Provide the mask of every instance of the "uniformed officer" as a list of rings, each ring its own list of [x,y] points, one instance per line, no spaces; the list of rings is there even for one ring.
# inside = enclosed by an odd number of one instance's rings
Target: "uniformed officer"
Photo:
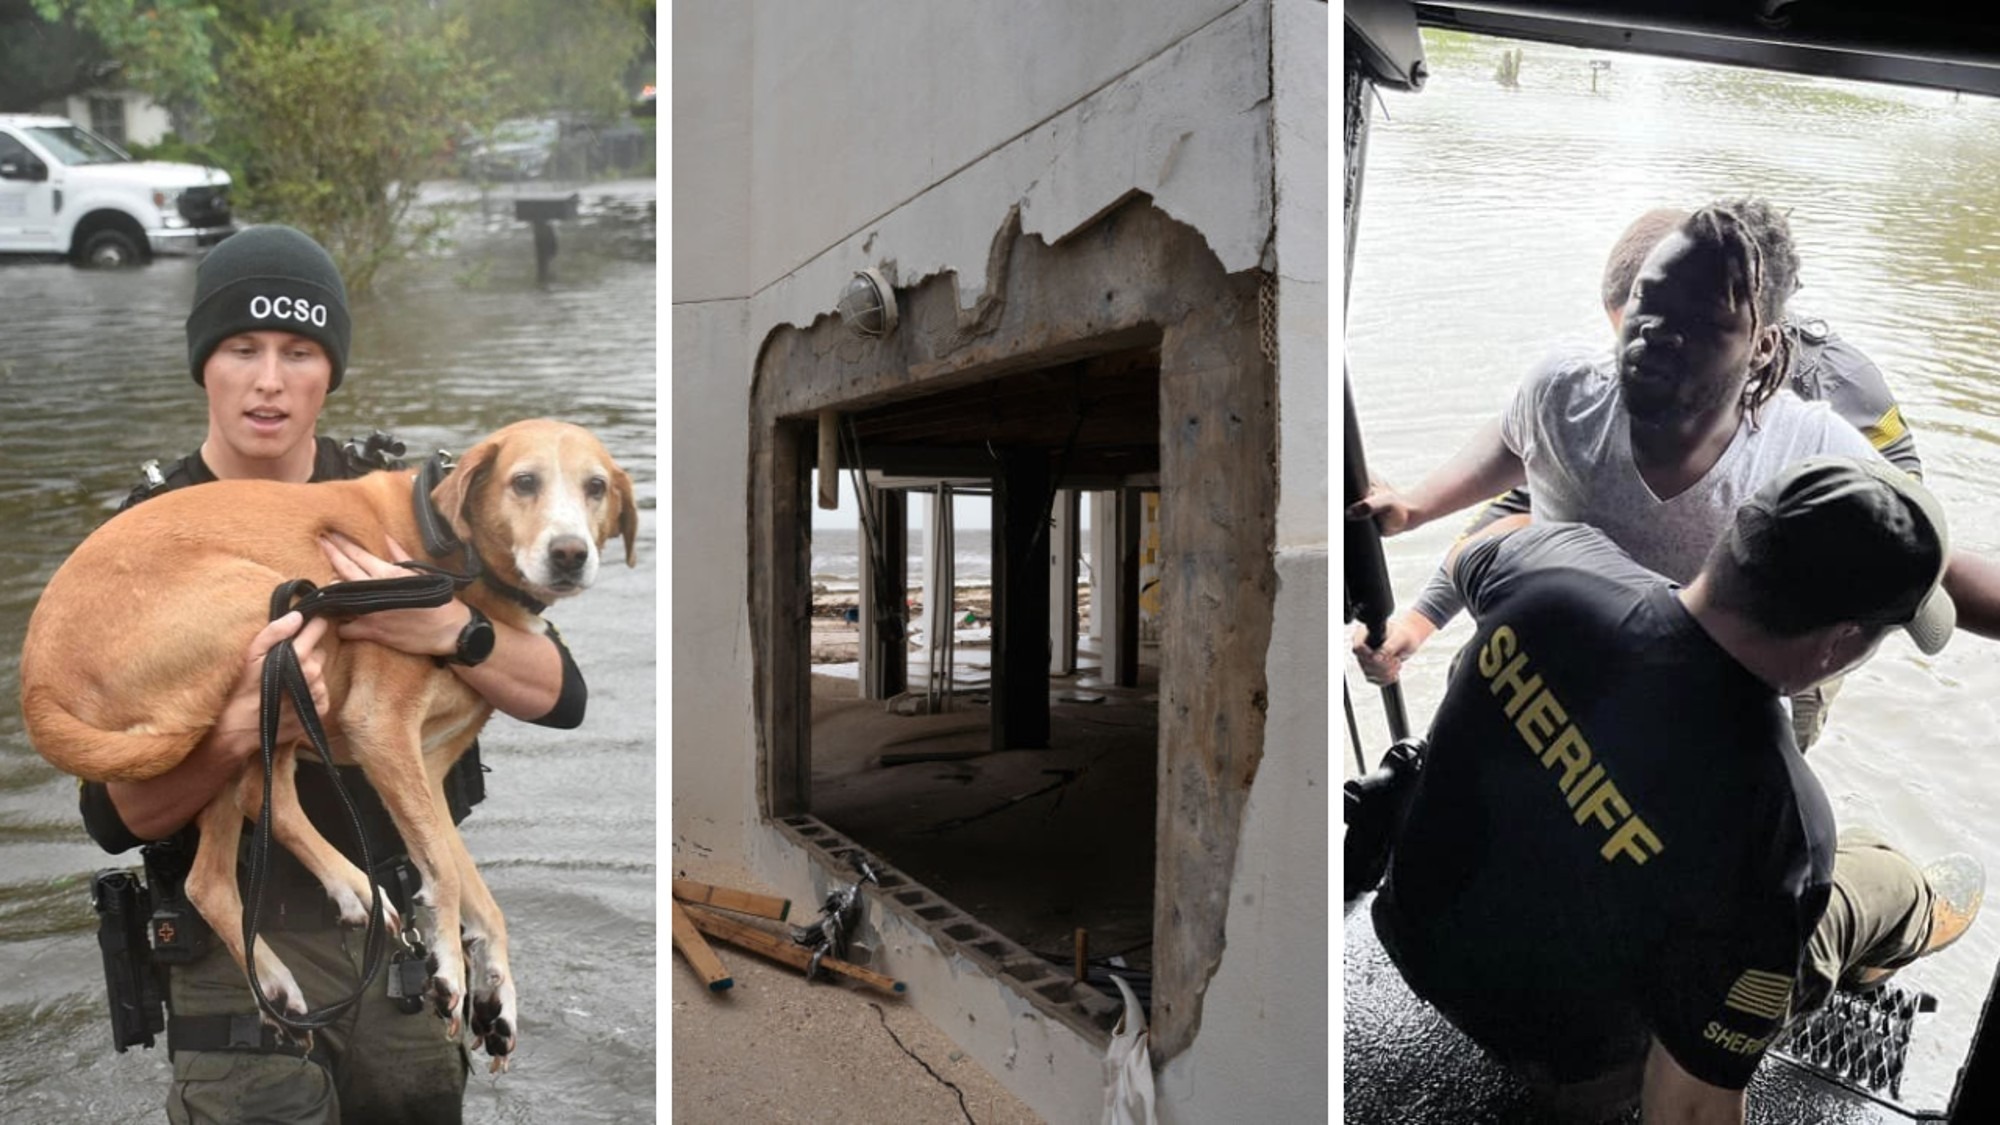
[[[355,477],[375,466],[316,431],[325,396],[339,387],[348,366],[351,326],[344,284],[330,255],[308,236],[288,226],[250,226],[216,248],[202,263],[186,328],[192,376],[207,396],[208,432],[199,449],[161,469],[153,463],[120,511],[161,492],[226,478],[310,482]],[[367,996],[315,1036],[304,1066],[298,1049],[261,1026],[245,977],[218,941],[166,967],[173,1076],[167,1114],[174,1123],[257,1121],[311,1123],[457,1122],[470,1058],[432,1014],[408,1014],[379,978]],[[193,852],[193,817],[257,755],[259,676],[263,652],[292,635],[322,711],[327,701],[313,647],[328,625],[289,614],[254,638],[237,685],[207,737],[176,768],[146,782],[83,784],[80,804],[87,830],[109,852],[143,845],[155,897],[169,902]],[[442,607],[378,612],[338,626],[340,635],[441,658],[499,711],[541,725],[570,728],[581,722],[588,691],[557,634],[536,635],[495,624],[455,599]],[[262,936],[273,943],[309,995],[331,999],[353,993],[362,975],[361,933],[340,927],[321,887],[288,852],[273,849]],[[342,766],[341,779],[357,804],[377,865],[373,875],[408,917],[415,876],[394,825],[358,767]],[[349,820],[325,766],[300,754],[296,773],[301,804],[322,833],[360,863]],[[455,821],[484,796],[476,744],[446,781]],[[392,565],[345,540],[321,544],[343,580],[376,576]],[[280,738],[300,737],[296,721],[287,710]]]
[[[1920,866],[1866,827],[1837,831],[1830,802],[1788,733],[1779,697],[1856,665],[1898,626],[1927,654],[1949,638],[1952,616],[1940,586],[1948,552],[1943,509],[1915,479],[1883,462],[1816,456],[1789,466],[1741,505],[1694,580],[1683,587],[1639,566],[1601,531],[1580,523],[1505,521],[1453,549],[1448,566],[1478,628],[1431,727],[1428,749],[1372,915],[1379,938],[1413,991],[1535,1089],[1539,1120],[1605,1120],[1637,1097],[1647,1121],[1743,1122],[1745,1087],[1780,1030],[1823,1004],[1835,989],[1865,990],[1964,936],[1983,903],[1984,866],[1963,852]]]

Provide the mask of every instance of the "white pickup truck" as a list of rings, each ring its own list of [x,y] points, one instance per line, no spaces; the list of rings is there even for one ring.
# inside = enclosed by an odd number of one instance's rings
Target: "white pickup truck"
[[[63,254],[81,266],[116,267],[142,263],[154,254],[189,253],[222,240],[236,230],[229,203],[230,176],[219,169],[184,163],[137,161],[115,145],[61,117],[0,114],[0,253]]]

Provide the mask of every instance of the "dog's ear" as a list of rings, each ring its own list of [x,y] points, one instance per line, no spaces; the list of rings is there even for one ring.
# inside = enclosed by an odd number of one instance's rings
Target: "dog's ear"
[[[635,567],[637,562],[636,543],[638,518],[632,483],[628,474],[620,468],[613,467],[611,471],[612,487],[618,503],[617,526],[626,548],[626,562],[629,567]]]
[[[432,503],[446,519],[455,535],[463,542],[471,544],[473,535],[467,514],[467,506],[477,485],[488,475],[500,449],[494,441],[484,441],[458,459],[453,470],[431,493]]]

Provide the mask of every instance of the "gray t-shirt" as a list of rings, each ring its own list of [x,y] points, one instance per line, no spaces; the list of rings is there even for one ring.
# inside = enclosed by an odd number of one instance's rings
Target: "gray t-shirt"
[[[1759,409],[1755,427],[1747,415],[1729,446],[1705,476],[1675,497],[1658,498],[1641,476],[1631,451],[1629,422],[1611,355],[1560,351],[1545,359],[1522,383],[1502,421],[1502,441],[1524,463],[1535,521],[1583,522],[1599,528],[1641,565],[1681,583],[1690,582],[1739,504],[1791,463],[1822,453],[1881,460],[1869,440],[1822,402],[1807,403],[1786,388]],[[1441,625],[1463,605],[1454,599],[1450,604],[1420,607]]]

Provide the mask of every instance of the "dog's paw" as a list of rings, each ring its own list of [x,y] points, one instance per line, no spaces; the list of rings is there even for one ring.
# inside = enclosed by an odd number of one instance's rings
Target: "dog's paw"
[[[366,926],[368,919],[369,896],[357,894],[348,888],[342,887],[328,893],[338,909],[340,925],[350,929],[359,929]],[[380,899],[382,924],[387,932],[394,934],[403,932],[403,922],[386,889],[377,888]]]
[[[495,1073],[506,1070],[516,1043],[516,1026],[512,998],[512,989],[510,985],[502,991],[468,996],[468,1021],[476,1045],[485,1051],[492,1059],[490,1072]]]
[[[262,986],[266,998],[272,1006],[294,1020],[304,1017],[308,1009],[295,981],[280,966],[279,970],[282,980],[265,982]],[[296,1029],[281,1022],[268,1012],[259,1010],[260,1024],[271,1029],[278,1043],[297,1048],[309,1054],[314,1040],[311,1029]]]
[[[447,1021],[447,1038],[457,1039],[462,1026],[460,1015],[466,1002],[462,963],[444,964],[434,951],[427,959],[427,967],[430,974],[425,994],[436,1014]]]
[[[302,990],[291,971],[276,957],[259,948],[257,959],[257,975],[259,987],[269,1004],[292,1017],[303,1017],[308,1009]],[[266,1014],[262,1014],[263,1021],[283,1033],[287,1030]]]

